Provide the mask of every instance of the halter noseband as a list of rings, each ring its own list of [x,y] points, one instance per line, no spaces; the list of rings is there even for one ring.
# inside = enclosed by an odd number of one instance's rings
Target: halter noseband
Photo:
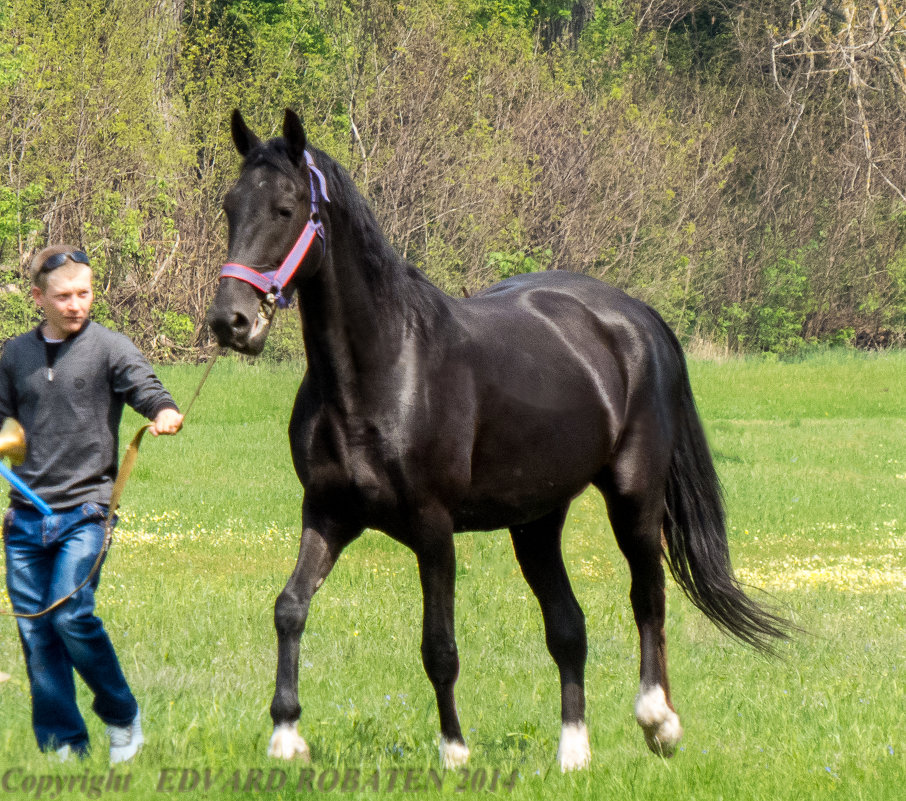
[[[284,296],[283,291],[292,279],[302,262],[316,237],[320,237],[322,249],[326,248],[326,237],[324,227],[318,212],[320,201],[330,202],[326,189],[326,178],[316,166],[310,154],[306,149],[305,156],[309,173],[310,195],[310,216],[301,234],[277,270],[264,273],[238,263],[227,263],[222,266],[219,278],[234,278],[250,284],[265,294],[262,304],[262,312],[268,306],[268,320],[276,306],[286,308],[291,300],[292,292]]]

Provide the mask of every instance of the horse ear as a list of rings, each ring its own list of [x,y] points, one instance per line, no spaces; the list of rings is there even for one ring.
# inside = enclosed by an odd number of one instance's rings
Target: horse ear
[[[290,157],[296,165],[302,165],[304,158],[304,153],[307,142],[303,126],[299,118],[295,112],[290,109],[286,109],[284,118],[283,129],[283,135],[288,147]]]
[[[243,157],[247,156],[250,151],[260,143],[260,139],[246,124],[239,110],[235,108],[232,114],[231,125],[232,138],[239,152]]]

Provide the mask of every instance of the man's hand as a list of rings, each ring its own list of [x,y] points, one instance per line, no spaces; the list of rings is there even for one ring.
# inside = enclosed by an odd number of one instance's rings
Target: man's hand
[[[162,434],[170,435],[175,434],[181,429],[184,416],[174,409],[170,408],[165,408],[158,413],[149,430],[155,436]]]

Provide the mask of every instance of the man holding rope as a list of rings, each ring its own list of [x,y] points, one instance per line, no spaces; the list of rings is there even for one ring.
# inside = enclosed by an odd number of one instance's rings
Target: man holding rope
[[[93,299],[91,267],[86,253],[64,245],[42,249],[31,264],[32,297],[46,318],[36,329],[6,342],[0,360],[0,422],[11,416],[25,427],[27,458],[16,472],[55,512],[45,516],[14,488],[3,526],[8,594],[17,615],[33,615],[79,588],[67,601],[43,616],[17,618],[31,690],[33,728],[41,751],[55,750],[62,759],[89,752],[88,731],[77,705],[73,671],[77,670],[94,694],[93,709],[108,726],[111,764],[131,759],[144,742],[138,705],[125,679],[111,641],[93,608],[99,573],[79,589],[104,550],[105,524],[117,469],[118,430],[125,402],[152,421],[151,434],[175,434],[183,423],[178,408],[138,349],[124,336],[88,320]]]

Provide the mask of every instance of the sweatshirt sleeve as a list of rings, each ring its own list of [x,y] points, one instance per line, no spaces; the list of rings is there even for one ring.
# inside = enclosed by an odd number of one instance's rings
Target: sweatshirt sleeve
[[[114,392],[121,396],[135,411],[149,419],[153,420],[162,409],[171,408],[178,411],[178,407],[169,392],[163,386],[146,359],[134,344],[125,335],[115,335],[115,342],[111,352],[111,384]]]
[[[11,347],[8,343],[2,349],[0,356],[0,426],[7,417],[15,417],[17,413],[16,393],[13,380]]]

